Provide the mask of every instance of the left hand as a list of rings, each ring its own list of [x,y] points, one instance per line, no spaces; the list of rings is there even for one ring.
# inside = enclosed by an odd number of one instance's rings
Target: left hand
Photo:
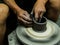
[[[34,14],[36,20],[38,20],[41,16],[42,18],[42,16],[46,11],[45,7],[45,3],[37,1],[34,6],[32,11],[31,14],[34,12],[35,16]]]

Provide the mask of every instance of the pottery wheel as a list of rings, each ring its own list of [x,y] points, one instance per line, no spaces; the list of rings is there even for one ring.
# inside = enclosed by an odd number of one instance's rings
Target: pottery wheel
[[[39,33],[32,30],[34,29],[30,28],[26,28],[22,26],[18,26],[16,30],[17,37],[20,39],[18,40],[20,40],[24,43],[30,45],[53,45],[57,43],[58,41],[59,43],[60,37],[60,29],[58,25],[49,20],[47,20],[47,24],[46,27],[47,27],[46,31],[42,33],[41,32]],[[52,36],[52,34],[53,34],[53,35]]]

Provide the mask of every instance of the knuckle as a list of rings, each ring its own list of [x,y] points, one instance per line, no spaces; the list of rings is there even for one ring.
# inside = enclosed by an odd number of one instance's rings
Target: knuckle
[[[37,9],[39,8],[35,8],[35,11],[39,10]]]
[[[38,19],[38,15],[35,15],[35,18]]]
[[[19,17],[22,17],[22,14],[18,14]]]
[[[33,12],[37,13],[39,12],[39,11],[38,9]]]
[[[24,11],[24,13],[27,13],[27,11]]]
[[[44,8],[39,11],[43,12],[46,12],[46,9]]]

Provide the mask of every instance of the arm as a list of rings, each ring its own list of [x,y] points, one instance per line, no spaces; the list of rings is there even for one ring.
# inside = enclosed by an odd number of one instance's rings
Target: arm
[[[15,0],[4,0],[5,3],[9,5],[8,6],[12,9],[14,10],[12,11],[17,11],[21,9],[16,3]]]
[[[4,0],[5,3],[8,4],[9,7],[17,14],[18,20],[24,24],[31,24],[31,21],[30,16],[27,11],[26,11],[22,9],[16,4],[15,0]]]

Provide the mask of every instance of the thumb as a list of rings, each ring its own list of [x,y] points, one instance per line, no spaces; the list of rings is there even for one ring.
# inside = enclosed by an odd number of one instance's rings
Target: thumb
[[[32,9],[31,14],[33,14],[33,10]]]

